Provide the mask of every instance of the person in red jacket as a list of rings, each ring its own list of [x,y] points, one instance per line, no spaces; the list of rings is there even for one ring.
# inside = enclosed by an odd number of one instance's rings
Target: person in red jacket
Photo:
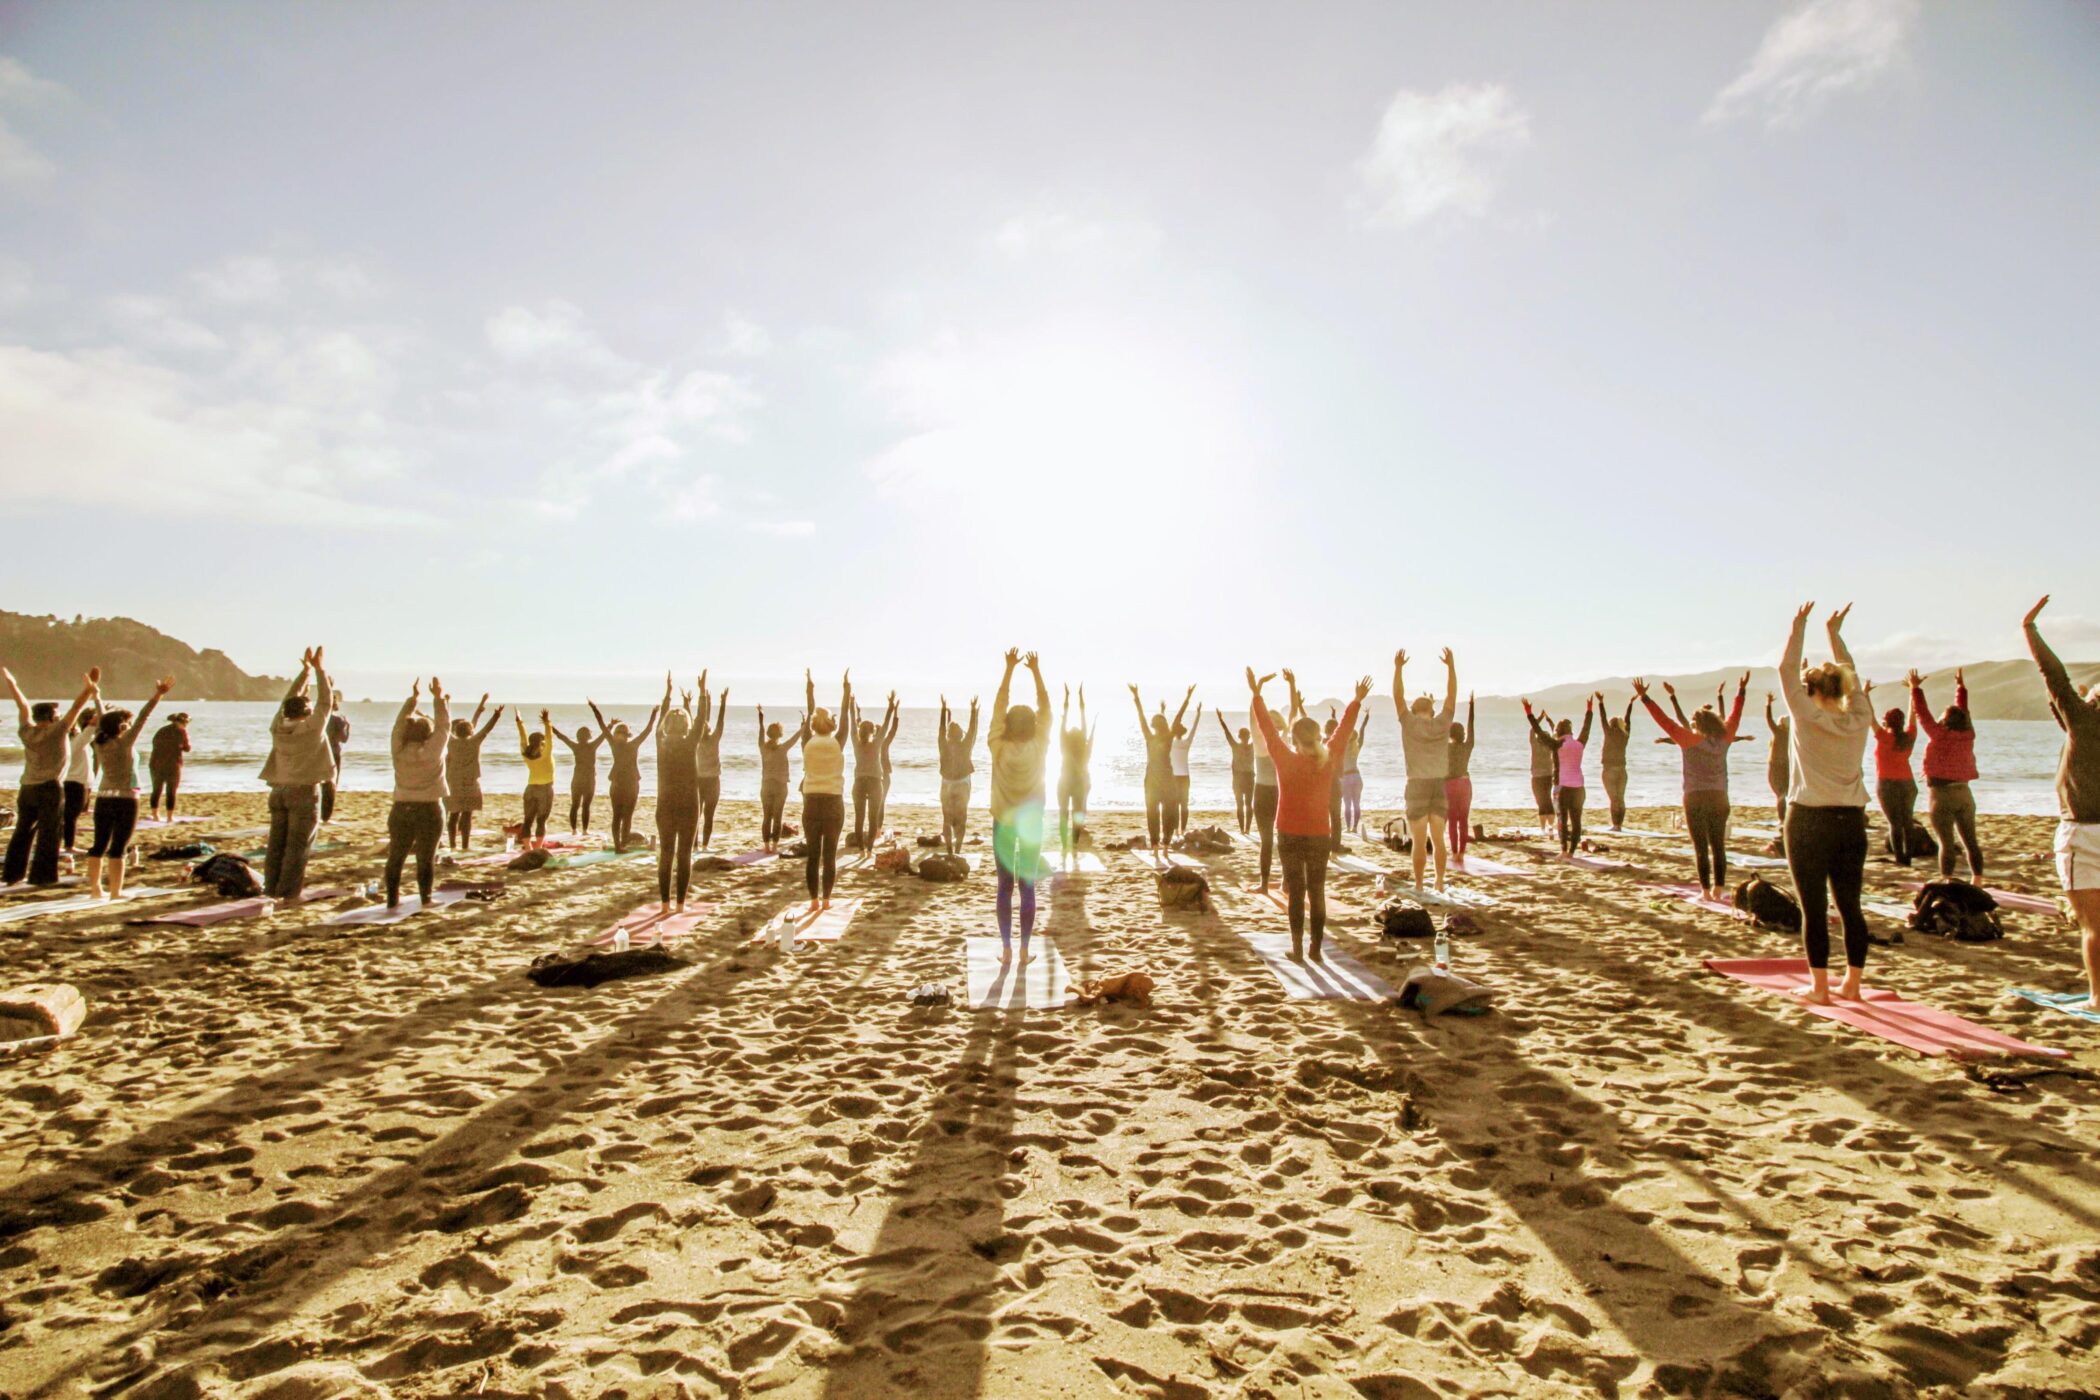
[[[1878,804],[1889,826],[1889,849],[1897,865],[1907,867],[1912,863],[1917,787],[1913,774],[1911,757],[1919,731],[1915,719],[1907,721],[1903,709],[1892,706],[1881,719],[1870,715],[1874,736]],[[1873,682],[1864,682],[1863,689],[1871,701]]]
[[[1287,893],[1293,960],[1303,960],[1305,923],[1310,906],[1311,959],[1321,961],[1325,916],[1325,886],[1327,863],[1334,831],[1329,804],[1330,789],[1356,725],[1361,705],[1373,686],[1368,675],[1358,682],[1354,698],[1324,742],[1318,721],[1303,715],[1292,724],[1289,743],[1282,738],[1262,695],[1263,680],[1250,665],[1246,673],[1252,699],[1250,709],[1263,744],[1275,767],[1278,788],[1277,839]]]
[[[1956,670],[1956,701],[1935,721],[1924,697],[1921,675],[1913,669],[1908,675],[1913,720],[1928,736],[1922,766],[1928,787],[1930,820],[1939,842],[1939,871],[1944,878],[1953,874],[1953,850],[1957,836],[1964,850],[1972,882],[1981,883],[1984,873],[1984,861],[1977,834],[1976,807],[1970,784],[1978,774],[1974,753],[1975,733],[1968,709],[1968,698],[1963,671]]]

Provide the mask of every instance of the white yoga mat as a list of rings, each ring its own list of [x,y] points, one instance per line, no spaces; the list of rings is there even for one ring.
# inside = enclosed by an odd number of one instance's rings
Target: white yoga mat
[[[340,913],[325,921],[332,925],[353,925],[358,926],[389,925],[401,922],[429,908],[439,908],[464,901],[476,885],[445,883],[436,888],[427,904],[416,894],[404,894],[395,908],[389,909],[383,904],[360,907]]]
[[[1352,854],[1335,854],[1330,857],[1329,863],[1330,869],[1352,874],[1367,875],[1379,875],[1391,873],[1385,868]]]
[[[1290,999],[1382,1001],[1396,994],[1390,985],[1330,939],[1323,943],[1322,962],[1294,962],[1290,959],[1291,943],[1288,933],[1243,935],[1245,942],[1282,986]]]
[[[1448,870],[1453,873],[1493,878],[1535,878],[1538,873],[1535,869],[1508,864],[1480,855],[1469,853],[1462,860],[1454,859],[1448,864]]]
[[[1788,865],[1785,859],[1758,854],[1729,851],[1726,856],[1730,865],[1739,865],[1745,868],[1762,869],[1784,868]],[[1696,855],[1694,851],[1687,849],[1679,854]]]
[[[858,899],[841,899],[813,918],[808,915],[806,904],[793,905],[778,914],[754,936],[753,942],[777,941],[788,947],[803,941],[836,941],[845,935],[862,902]]]
[[[1029,960],[1025,966],[1019,963],[1021,943],[1017,937],[1013,945],[1014,961],[1003,967],[1000,962],[1001,940],[995,936],[966,938],[965,955],[968,1004],[974,1009],[1054,1009],[1063,1007],[1071,995],[1065,962],[1049,938],[1040,934],[1028,940]]]
[[[1448,887],[1443,892],[1393,880],[1383,892],[1385,897],[1413,900],[1428,907],[1467,908],[1477,909],[1497,907],[1498,901],[1488,894],[1459,887]]]
[[[1057,853],[1046,849],[1043,855],[1044,866],[1053,874],[1106,874],[1106,867],[1099,855],[1089,851],[1075,852],[1068,862]]]
[[[115,899],[85,895],[55,900],[37,901],[14,905],[0,911],[0,924],[10,924],[40,917],[82,912],[140,899],[188,892],[186,888],[139,887],[127,889]]]
[[[1660,831],[1638,828],[1628,828],[1612,829],[1606,828],[1589,833],[1601,839],[1628,838],[1662,840],[1674,840],[1683,839],[1683,831]]]

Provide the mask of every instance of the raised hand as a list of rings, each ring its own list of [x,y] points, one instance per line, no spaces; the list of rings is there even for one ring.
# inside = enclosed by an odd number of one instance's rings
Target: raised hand
[[[1908,684],[1913,688],[1921,687],[1923,678],[1917,670],[1914,668],[1908,672],[1907,679]]]
[[[1017,667],[1020,661],[1020,649],[1010,647],[1006,652],[1004,658],[1005,665],[1009,671]]]
[[[1409,659],[1407,652],[1404,648],[1396,650],[1394,657],[1395,667],[1404,667],[1407,663]]]
[[[323,647],[317,645],[312,650],[312,663],[315,670],[319,671],[323,669]]]
[[[1742,675],[1739,681],[1739,693],[1747,691],[1748,682],[1751,678],[1751,672],[1746,670]]]
[[[1451,648],[1447,647],[1440,652],[1440,659],[1447,668],[1455,667],[1455,656]]]
[[[1875,686],[1875,682],[1871,680],[1863,680],[1862,685],[1863,694],[1870,696]]]
[[[2023,620],[2023,626],[2032,626],[2040,614],[2046,607],[2050,601],[2050,595],[2044,595],[2027,613]]]
[[[1799,628],[1805,626],[1806,621],[1812,614],[1816,605],[1814,601],[1810,601],[1803,604],[1798,608],[1794,621],[1794,627]]]
[[[1852,608],[1853,604],[1849,602],[1830,616],[1827,623],[1827,628],[1830,633],[1835,634],[1839,632],[1847,619]]]
[[[1267,673],[1261,677],[1261,682],[1264,686],[1267,682],[1276,679],[1277,673]]]
[[[172,675],[165,675],[156,682],[155,689],[156,697],[164,696],[173,689],[174,679]]]
[[[1637,697],[1645,699],[1648,695],[1649,691],[1648,685],[1644,678],[1635,678],[1632,682],[1632,687]]]
[[[1128,684],[1128,690],[1134,699],[1139,698],[1139,687],[1134,683]]]
[[[1039,672],[1039,654],[1034,651],[1029,651],[1024,658],[1024,663],[1031,672]],[[1191,694],[1195,687],[1191,686]]]
[[[438,677],[434,675],[431,679],[430,690],[431,695],[435,698],[443,694],[440,681]]]
[[[1245,668],[1245,677],[1252,693],[1258,696],[1267,678],[1263,677],[1258,678],[1254,668],[1250,665]]]
[[[1662,683],[1667,696],[1675,697],[1676,693],[1673,683],[1666,681]]]
[[[1958,687],[1965,687],[1965,668],[1957,666],[1956,679]]]
[[[1373,687],[1372,679],[1367,675],[1360,678],[1355,689],[1355,700],[1360,703],[1369,695]]]

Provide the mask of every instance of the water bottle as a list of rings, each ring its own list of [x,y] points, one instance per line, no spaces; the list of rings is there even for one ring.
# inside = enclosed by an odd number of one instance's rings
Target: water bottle
[[[1436,933],[1433,948],[1434,969],[1440,974],[1448,973],[1450,964],[1450,936],[1444,928],[1439,927]]]
[[[625,926],[616,930],[613,942],[613,952],[623,952],[629,951],[631,944],[630,932]]]

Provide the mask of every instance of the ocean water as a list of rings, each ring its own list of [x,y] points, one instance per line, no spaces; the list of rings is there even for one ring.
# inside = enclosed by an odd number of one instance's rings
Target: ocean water
[[[1980,809],[1989,813],[2048,815],[2056,811],[2053,783],[2062,737],[2050,721],[1979,721],[1977,751],[1981,777],[1974,787]],[[183,777],[192,790],[261,790],[257,775],[267,753],[272,703],[185,702],[193,747]],[[1528,745],[1522,720],[1484,714],[1472,764],[1476,806],[1521,807],[1530,805]],[[1091,805],[1098,810],[1141,809],[1144,748],[1127,708],[1112,707],[1101,718],[1092,770]],[[893,749],[892,804],[934,805],[938,790],[935,709],[906,708]],[[399,703],[356,702],[344,706],[353,731],[343,759],[343,786],[350,790],[388,790],[392,782],[386,741]],[[1361,760],[1367,811],[1397,808],[1404,790],[1398,729],[1388,701],[1374,696],[1370,730]],[[1639,715],[1629,755],[1629,802],[1637,807],[1675,805],[1681,798],[1681,765],[1674,747],[1653,744],[1654,726]],[[1229,750],[1207,710],[1191,755],[1192,803],[1199,808],[1231,808]],[[722,747],[725,798],[756,799],[759,781],[756,711],[732,706]],[[483,746],[483,788],[489,797],[522,791],[525,777],[509,712]],[[1767,742],[1760,719],[1745,716],[1744,732],[1757,740],[1737,745],[1732,759],[1733,791],[1738,802],[1764,805],[1771,800],[1765,777]],[[548,706],[556,724],[567,732],[594,722],[585,706]],[[641,706],[607,706],[608,717],[639,726],[648,712]],[[15,771],[22,757],[8,725],[0,762]],[[987,760],[980,741],[974,800],[983,806]],[[557,793],[567,792],[567,750],[558,744]],[[1593,808],[1601,807],[1593,738],[1589,763]],[[643,754],[644,793],[653,791],[653,743]],[[790,721],[798,711],[778,707],[773,718]],[[1236,731],[1245,715],[1227,712]],[[541,706],[526,706],[532,724]],[[601,750],[601,791],[606,766]]]

